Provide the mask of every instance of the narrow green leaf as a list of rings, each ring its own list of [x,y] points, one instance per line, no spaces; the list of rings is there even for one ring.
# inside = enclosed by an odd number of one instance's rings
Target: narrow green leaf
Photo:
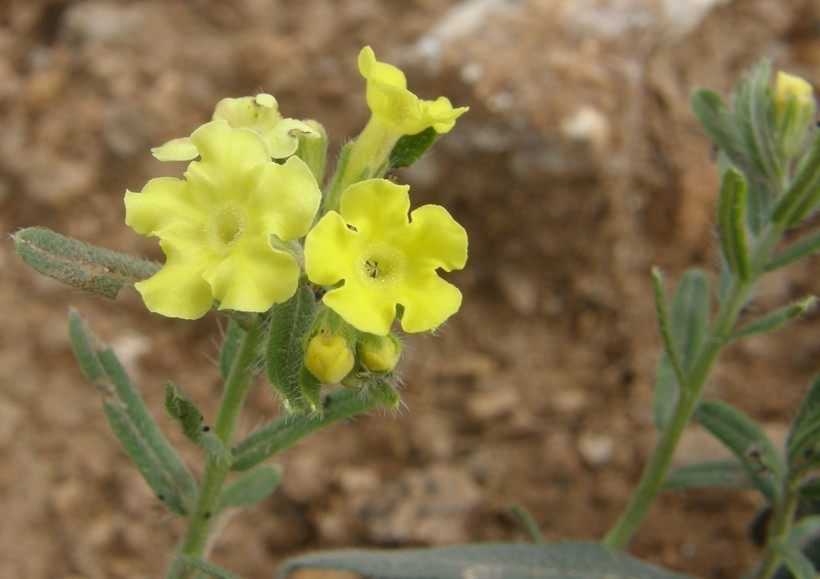
[[[801,427],[788,442],[787,454],[787,458],[791,467],[797,471],[802,472],[812,468],[820,464],[820,417],[815,417],[814,421],[808,422]]]
[[[305,405],[300,384],[300,377],[304,360],[304,340],[311,328],[315,316],[316,308],[315,297],[311,288],[301,284],[294,296],[284,303],[274,305],[271,311],[270,323],[265,354],[265,365],[268,382],[283,404],[288,413],[304,411]]]
[[[195,486],[191,475],[171,448],[148,413],[140,396],[114,353],[86,328],[77,312],[72,310],[69,315],[69,332],[75,351],[88,378],[97,383],[105,413],[114,432],[127,454],[159,499],[175,513],[185,515],[193,501]]]
[[[801,550],[812,541],[820,537],[820,515],[814,515],[803,518],[794,525],[789,532],[787,543],[794,548]]]
[[[763,316],[748,323],[731,334],[727,339],[734,340],[754,334],[765,333],[776,331],[783,327],[789,322],[809,311],[816,305],[817,299],[814,295],[798,300],[786,305],[767,315]]]
[[[802,500],[811,501],[816,501],[820,502],[820,477],[810,477],[801,482],[797,490],[798,495]]]
[[[236,320],[230,318],[225,334],[220,354],[219,368],[223,379],[227,379],[241,342],[246,332]]]
[[[652,267],[652,277],[657,318],[664,346],[659,363],[655,389],[653,397],[653,416],[656,427],[660,430],[664,427],[672,415],[680,397],[680,386],[686,382],[685,374],[681,364],[680,357],[671,329],[667,303],[667,297],[663,275],[659,268]]]
[[[249,508],[273,494],[281,481],[282,473],[280,467],[269,465],[259,465],[235,481],[223,491],[220,500],[220,508]]]
[[[176,513],[185,514],[192,503],[197,490],[190,472],[165,438],[149,413],[135,385],[131,381],[114,352],[110,350],[103,350],[97,354],[111,387],[102,390],[104,407],[117,435],[127,452],[158,497]],[[115,426],[115,420],[120,427]]]
[[[106,386],[100,386],[100,392],[103,399],[103,408],[112,429],[127,455],[160,501],[168,507],[174,513],[185,516],[188,512],[192,504],[190,498],[184,497],[156,454],[129,417],[126,407],[118,400],[114,391]]]
[[[748,164],[746,160],[747,154],[736,134],[734,124],[730,121],[731,112],[718,94],[708,89],[699,89],[690,96],[690,105],[696,117],[708,135],[719,149],[726,153],[730,160],[736,165],[742,168]]]
[[[780,455],[771,441],[752,419],[727,403],[717,400],[703,400],[699,405],[695,415],[698,422],[732,451],[745,467],[754,485],[770,503],[777,504],[782,493],[782,486],[786,473],[786,468]]]
[[[706,487],[733,489],[747,489],[753,486],[745,466],[737,461],[717,461],[700,463],[676,469],[669,474],[665,482],[666,489],[708,488]]]
[[[652,404],[653,420],[656,428],[660,431],[668,424],[680,399],[680,379],[674,368],[667,350],[665,348],[661,353],[656,374],[655,387],[653,394]]]
[[[774,271],[801,259],[809,256],[820,251],[820,231],[815,232],[807,235],[793,244],[773,258],[765,268],[766,272]]]
[[[376,405],[375,401],[352,390],[340,389],[328,395],[323,405],[324,413],[320,415],[300,415],[280,417],[252,433],[237,445],[233,453],[232,470],[241,471],[250,469],[280,451],[292,445],[310,433],[326,427],[335,422],[353,417],[369,410]]]
[[[321,413],[323,404],[321,392],[322,384],[303,364],[300,370],[299,377],[299,389],[301,393],[301,399],[304,403],[304,407],[308,410],[315,413]]]
[[[395,168],[408,167],[412,165],[416,162],[430,149],[437,139],[438,135],[432,126],[417,134],[402,136],[394,146],[389,155],[389,162],[390,166]]]
[[[366,389],[367,394],[380,404],[391,409],[396,409],[401,402],[401,398],[395,386],[381,376],[379,376],[368,382]]]
[[[189,569],[200,571],[206,574],[206,576],[215,579],[241,579],[241,577],[229,571],[210,562],[194,557],[182,555],[176,557]]]
[[[693,268],[686,271],[679,282],[674,295],[670,318],[672,338],[680,355],[680,362],[684,372],[688,375],[690,368],[697,356],[707,336],[711,307],[711,296],[708,275],[701,270]]]
[[[814,211],[820,206],[820,132],[816,132],[810,148],[801,162],[794,179],[787,190],[777,201],[772,211],[772,221],[779,224],[786,229],[791,228]]]
[[[125,254],[101,248],[63,236],[41,227],[20,230],[12,236],[16,249],[25,263],[40,273],[57,280],[72,287],[113,299],[123,287],[132,285],[151,276],[159,270],[160,265]]]
[[[751,158],[759,168],[761,176],[775,182],[781,173],[781,160],[776,150],[776,140],[774,136],[773,99],[771,89],[769,85],[771,76],[771,62],[763,58],[741,79],[733,97],[734,119],[746,141],[747,150],[751,152]],[[768,193],[763,201],[768,208],[771,200]]]
[[[165,408],[178,425],[187,438],[200,446],[214,457],[223,460],[230,460],[230,455],[228,449],[210,430],[204,423],[202,414],[193,402],[185,396],[175,384],[168,382],[166,386]]]
[[[725,105],[718,95],[712,91],[700,90],[692,95],[691,104],[697,118],[719,149],[724,157],[745,176],[747,183],[747,223],[753,234],[759,234],[768,223],[772,201],[779,193],[782,160],[774,138],[774,120],[772,114],[772,95],[769,87],[770,63],[764,59],[740,80],[732,96],[730,106]]]
[[[706,338],[708,330],[711,304],[711,298],[708,277],[702,270],[692,268],[686,271],[679,282],[673,297],[671,311],[667,310],[666,295],[662,275],[658,269],[653,269],[653,281],[657,314],[665,347],[660,359],[653,401],[653,415],[656,426],[662,428],[671,416],[680,396],[680,387],[686,387],[689,370]]]
[[[544,540],[543,535],[533,517],[521,504],[515,502],[508,505],[508,509],[515,517],[525,530],[530,541],[534,544],[543,544]]]
[[[797,549],[779,540],[772,540],[769,545],[779,556],[784,564],[793,575],[795,579],[817,579],[817,574],[813,563]]]
[[[297,569],[306,568],[343,570],[388,579],[475,579],[490,577],[498,579],[682,579],[686,576],[651,565],[622,552],[608,549],[598,543],[566,542],[544,545],[535,545],[495,543],[465,545],[448,547],[404,549],[381,551],[357,549],[329,551],[306,555],[286,561],[276,573],[280,579]]]
[[[74,308],[69,309],[68,322],[69,336],[76,357],[86,378],[91,382],[95,382],[105,377],[105,373],[95,351],[103,347],[101,341],[85,325],[80,315]]]
[[[198,442],[202,435],[203,417],[196,405],[185,396],[174,383],[169,381],[166,385],[165,407],[170,416],[178,423],[184,435],[194,442]]]
[[[748,281],[750,272],[748,247],[746,237],[746,199],[747,187],[746,182],[742,175],[734,168],[730,168],[724,173],[719,196],[717,222],[722,251],[728,265],[735,275],[742,281]]]
[[[794,468],[799,468],[799,463],[806,461],[805,453],[808,451],[813,453],[814,448],[820,441],[820,401],[820,374],[817,374],[809,386],[796,416],[792,423],[786,444],[786,451],[788,463]]]

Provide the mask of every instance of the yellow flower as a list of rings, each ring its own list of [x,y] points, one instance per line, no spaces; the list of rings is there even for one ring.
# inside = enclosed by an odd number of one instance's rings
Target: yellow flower
[[[165,177],[150,180],[140,193],[128,191],[125,196],[126,223],[142,235],[158,237],[167,259],[162,269],[149,279],[135,284],[149,310],[166,316],[193,319],[203,316],[211,307],[214,299],[219,300],[219,308],[260,313],[293,296],[301,270],[285,242],[301,238],[309,230],[320,202],[320,191],[308,167],[298,157],[291,157],[283,165],[272,162],[266,145],[258,134],[248,129],[232,129],[224,119],[204,124],[190,136],[202,160],[190,163],[183,180]]]
[[[260,93],[254,97],[224,98],[217,104],[212,120],[225,120],[232,128],[248,128],[259,134],[267,147],[270,158],[283,159],[293,155],[297,148],[299,135],[319,137],[319,133],[304,122],[288,118],[283,118],[279,112],[277,100],[270,94]],[[199,156],[199,151],[190,138],[186,137],[172,140],[159,147],[152,149],[153,156],[162,161],[187,161]]]
[[[316,379],[325,384],[334,384],[340,382],[354,367],[354,357],[346,340],[343,336],[331,334],[327,332],[320,332],[309,341],[305,356],[304,365]]]
[[[343,285],[324,294],[324,303],[350,324],[361,331],[383,336],[388,334],[399,304],[403,307],[402,328],[408,332],[421,332],[435,329],[460,308],[462,298],[459,290],[439,277],[436,271],[439,267],[446,271],[463,268],[467,258],[467,233],[442,206],[427,205],[413,211],[408,219],[410,204],[407,186],[400,186],[383,179],[373,179],[353,184],[343,193],[339,213],[332,211],[324,215],[305,239],[305,269],[310,280],[318,285],[330,286],[344,280]]]
[[[390,126],[400,135],[414,135],[432,126],[439,135],[448,132],[454,127],[457,118],[467,111],[468,107],[453,108],[449,100],[443,96],[434,101],[422,100],[408,90],[405,76],[401,70],[389,64],[377,61],[372,47],[366,46],[361,51],[358,58],[358,65],[360,72],[367,82],[366,100],[374,118]]]

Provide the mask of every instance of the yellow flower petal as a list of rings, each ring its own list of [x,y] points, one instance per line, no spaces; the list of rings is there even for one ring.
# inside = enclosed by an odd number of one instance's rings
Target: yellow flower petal
[[[365,79],[384,84],[400,88],[406,88],[406,78],[402,71],[395,66],[377,61],[374,50],[369,46],[365,46],[360,52],[358,59],[358,67],[361,74]]]
[[[447,271],[461,269],[466,265],[468,242],[466,230],[456,222],[445,208],[437,205],[426,205],[415,210],[411,214],[411,222],[408,235],[404,238],[404,250],[415,255],[415,262],[429,269],[441,268]]]
[[[228,309],[249,312],[263,312],[270,308],[272,304],[284,302],[296,292],[300,270],[293,257],[281,251],[273,250],[263,238],[239,245],[232,252],[229,259],[222,260],[217,266],[202,273],[202,277],[207,281],[212,290],[214,298],[220,302],[219,309]]]
[[[171,140],[160,146],[151,149],[153,156],[160,161],[190,161],[197,157],[199,153],[196,146],[189,137],[185,137]]]
[[[163,248],[167,257],[166,262],[162,269],[149,279],[136,283],[135,287],[140,294],[149,311],[166,316],[187,319],[197,319],[205,315],[212,306],[213,296],[210,287],[201,275],[200,264],[183,256],[179,256],[167,248]]]
[[[440,97],[435,101],[423,101],[422,104],[424,117],[426,126],[432,126],[437,133],[442,134],[449,132],[454,126],[457,119],[470,109],[466,107],[453,108],[451,102],[445,97]]]
[[[460,308],[462,300],[462,294],[456,287],[443,280],[436,275],[427,273],[427,275],[409,276],[401,287],[396,289],[396,300],[404,306],[404,312],[401,319],[401,325],[403,330],[409,333],[423,332],[433,330],[442,324]]]
[[[332,285],[353,274],[353,262],[348,258],[358,244],[354,233],[347,226],[345,222],[337,212],[329,212],[323,216],[306,237],[305,242],[305,270],[310,280],[314,283],[327,286]],[[316,257],[309,260],[307,256]]]
[[[216,196],[233,195],[241,193],[241,189],[226,191],[224,186],[242,187],[246,185],[243,179],[248,177],[248,170],[271,161],[266,147],[258,135],[248,129],[232,129],[226,121],[219,120],[201,125],[190,137],[200,153],[201,161],[191,163],[185,174],[186,180],[199,189],[199,194],[203,194],[207,191]]]
[[[185,197],[186,185],[184,181],[167,177],[151,179],[139,193],[127,191],[125,196],[126,216],[126,224],[142,235],[149,236],[156,235],[157,231],[175,222],[179,214],[195,210]]]
[[[258,216],[260,225],[284,241],[290,241],[304,236],[309,230],[321,200],[321,192],[309,167],[299,157],[290,157],[284,164],[268,163],[256,170],[254,186],[248,200],[249,206]]]
[[[330,291],[324,295],[323,300],[324,304],[333,310],[347,322],[361,331],[382,336],[387,335],[396,316],[396,301],[393,295],[364,287],[355,281],[345,282],[344,286]]]
[[[252,97],[230,98],[222,99],[217,105],[213,116],[213,120],[226,120],[232,128],[248,128],[261,136],[268,150],[269,156],[276,159],[286,158],[294,154],[298,147],[298,138],[299,134],[320,136],[317,132],[302,121],[282,117],[279,111],[277,100],[271,95],[262,93]]]
[[[410,208],[409,185],[397,185],[384,179],[370,179],[352,185],[343,193],[340,204],[340,211],[348,224],[353,226],[363,235],[371,235],[382,238],[388,238],[399,234],[409,224],[407,215]]]

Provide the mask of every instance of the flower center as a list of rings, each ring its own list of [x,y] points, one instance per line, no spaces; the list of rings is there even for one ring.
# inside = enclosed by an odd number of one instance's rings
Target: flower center
[[[405,264],[405,258],[403,254],[392,247],[380,243],[371,245],[362,253],[360,263],[360,271],[361,279],[367,284],[390,288],[403,278]]]
[[[208,224],[208,235],[212,244],[217,251],[226,251],[234,246],[243,232],[244,222],[244,216],[237,206],[233,204],[227,204],[219,208],[212,217]]]

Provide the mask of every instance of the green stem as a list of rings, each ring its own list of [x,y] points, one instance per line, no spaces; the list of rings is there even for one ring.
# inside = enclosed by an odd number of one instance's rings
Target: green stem
[[[721,302],[707,341],[694,362],[685,384],[680,384],[680,399],[671,418],[662,431],[636,489],[621,516],[601,542],[608,547],[622,549],[631,539],[657,496],[663,488],[670,465],[679,442],[699,402],[714,366],[727,344],[727,340],[744,306],[748,303],[782,233],[781,228],[771,227],[761,235],[754,245],[751,257],[751,275],[749,281],[744,282],[734,276],[724,298]]]
[[[183,579],[189,577],[190,571],[180,556],[204,559],[208,541],[218,509],[218,505],[222,490],[230,469],[230,463],[223,458],[209,455],[205,467],[193,511],[189,514],[189,525],[177,551],[177,556],[168,573],[168,579]],[[225,384],[213,429],[214,434],[227,450],[231,448],[236,427],[248,389],[254,374],[257,360],[257,350],[263,331],[261,321],[255,320],[241,342]]]
[[[768,535],[766,552],[758,568],[753,576],[762,579],[767,579],[773,576],[781,562],[780,557],[771,544],[776,540],[780,540],[784,539],[788,536],[795,514],[798,504],[798,499],[797,494],[794,490],[794,485],[791,481],[787,487],[783,503],[780,505],[775,505],[775,515]]]

